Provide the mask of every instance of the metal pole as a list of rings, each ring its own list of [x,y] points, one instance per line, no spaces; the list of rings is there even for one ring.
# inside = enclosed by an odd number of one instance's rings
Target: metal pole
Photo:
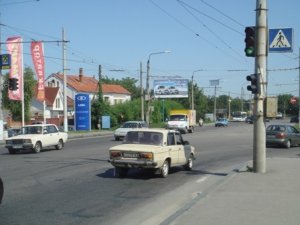
[[[150,99],[151,101],[150,94],[149,82],[150,76],[150,59],[152,55],[157,54],[169,53],[172,51],[163,51],[161,52],[156,52],[149,54],[147,62],[147,71],[146,88],[146,94],[145,99],[147,102],[147,108],[146,117],[146,121],[148,124],[149,126],[150,122]]]
[[[299,66],[298,70],[299,76],[299,91],[298,102],[297,100],[298,104],[298,126],[300,129],[300,47],[299,49],[299,57],[298,55],[299,59]]]
[[[144,96],[143,87],[143,79],[142,72],[143,74],[142,67],[142,62],[140,62],[140,80],[141,96],[141,120],[144,121],[144,98],[143,94]]]
[[[63,90],[64,114],[64,131],[67,132],[68,132],[68,126],[67,109],[67,90],[66,86],[67,86],[66,67],[66,47],[65,36],[64,27],[62,30],[62,36],[63,44],[62,42],[63,50],[63,69]]]
[[[150,102],[149,104],[150,98],[150,94],[149,81],[150,65],[150,58],[151,54],[150,53],[147,63],[147,72],[146,87],[146,94],[145,99],[147,103],[146,121],[148,124],[149,126],[150,122],[150,118],[149,120],[150,114]]]
[[[194,109],[194,88],[193,79],[194,75],[192,75],[192,80],[191,85],[192,85],[191,89],[191,93],[192,97],[191,95],[192,101],[191,99],[192,103],[192,107],[191,107],[193,111]]]
[[[267,28],[268,30],[267,21],[267,0],[257,0],[256,5],[256,43],[255,72],[258,77],[259,93],[254,95],[255,112],[256,120],[255,118],[254,125],[253,150],[253,168],[254,172],[259,173],[266,173],[266,133],[264,119],[264,110],[263,106],[264,100],[266,96],[267,80],[266,72],[267,60]]]
[[[4,138],[4,134],[3,123],[4,125],[3,119],[2,100],[3,83],[2,68],[0,65],[0,140],[3,140]],[[0,55],[2,54],[1,41],[1,13],[0,14]]]
[[[215,84],[214,91],[214,113],[213,118],[215,122],[216,120],[216,86]]]

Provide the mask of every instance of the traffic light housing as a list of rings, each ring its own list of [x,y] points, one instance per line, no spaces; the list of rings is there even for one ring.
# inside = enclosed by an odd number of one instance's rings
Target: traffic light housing
[[[255,26],[251,26],[253,27],[246,27],[245,30],[245,36],[246,34],[245,41],[245,55],[248,57],[255,57],[255,35],[256,33],[255,28],[256,30]]]
[[[247,86],[247,90],[252,92],[252,94],[258,94],[259,90],[258,92],[258,79],[257,74],[253,74],[249,75],[246,77],[247,81],[251,81],[251,85],[249,85]]]
[[[9,90],[12,90],[13,91],[18,89],[19,87],[18,88],[19,83],[18,85],[18,79],[16,78],[9,78],[8,85]]]

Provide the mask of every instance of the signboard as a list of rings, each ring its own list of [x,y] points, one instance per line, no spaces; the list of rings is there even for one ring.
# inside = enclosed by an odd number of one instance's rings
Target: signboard
[[[154,80],[153,88],[154,90],[154,98],[187,98],[188,96],[188,79],[172,79],[166,80]]]
[[[215,80],[210,80],[209,83],[210,81],[210,86],[218,86],[219,84],[219,79]]]
[[[102,128],[105,129],[110,129],[111,127],[110,120],[111,122],[110,117],[111,116],[102,116]]]
[[[11,65],[11,55],[9,54],[3,54],[1,55],[0,56],[0,66],[2,70],[9,69],[10,69]]]
[[[269,52],[281,52],[279,53],[286,52],[292,52],[293,50],[293,29],[291,28],[283,28],[279,29],[269,29]]]
[[[75,124],[76,130],[91,130],[91,118],[90,101],[89,96],[90,95],[81,93],[75,95]]]

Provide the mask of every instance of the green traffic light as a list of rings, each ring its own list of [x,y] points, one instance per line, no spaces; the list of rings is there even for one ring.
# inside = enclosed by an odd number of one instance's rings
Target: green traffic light
[[[253,47],[248,47],[250,48],[245,48],[245,53],[247,57],[254,57],[255,56],[254,52],[255,54],[254,49]]]

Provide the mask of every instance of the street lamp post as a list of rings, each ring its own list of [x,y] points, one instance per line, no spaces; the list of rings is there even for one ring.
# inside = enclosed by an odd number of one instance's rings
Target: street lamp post
[[[194,73],[199,71],[203,71],[204,70],[201,69],[193,71],[192,78],[192,82],[191,86],[192,84],[191,95],[191,100],[192,104],[190,105],[192,105],[191,109],[194,110],[194,85],[193,81],[194,77]]]
[[[158,52],[150,53],[148,57],[147,66],[147,71],[146,88],[146,92],[145,101],[148,103],[147,106],[146,121],[149,125],[150,121],[150,90],[149,86],[150,72],[150,59],[152,55],[159,54],[169,53],[172,51],[160,51],[162,52]]]

